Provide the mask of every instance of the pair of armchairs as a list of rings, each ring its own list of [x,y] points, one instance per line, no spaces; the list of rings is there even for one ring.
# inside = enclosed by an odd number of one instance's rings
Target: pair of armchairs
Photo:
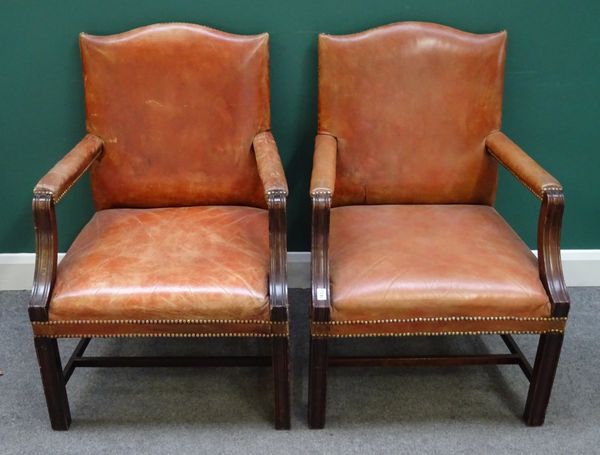
[[[115,366],[195,366],[260,365],[273,367],[276,429],[290,427],[289,342],[286,260],[286,178],[270,128],[268,35],[238,36],[190,24],[158,24],[111,36],[81,35],[88,135],[35,186],[33,204],[37,250],[36,268],[29,312],[52,429],[67,430],[71,420],[65,385],[76,367]],[[319,37],[319,122],[311,184],[313,208],[309,402],[309,423],[312,428],[324,427],[327,366],[499,364],[518,364],[531,382],[525,413],[526,424],[542,425],[560,352],[569,303],[561,272],[559,241],[563,201],[562,186],[499,131],[500,125],[506,34],[476,35],[433,24],[399,23],[352,35]],[[488,333],[501,334],[511,353],[453,357],[329,357],[326,349],[329,338],[434,335],[474,335]],[[271,357],[90,357],[83,354],[91,339],[100,337],[261,337],[273,344]],[[537,260],[493,208],[499,161],[541,200]],[[89,168],[96,212],[58,266],[55,205]],[[542,334],[533,369],[512,338],[511,333]],[[82,339],[63,369],[57,338]]]

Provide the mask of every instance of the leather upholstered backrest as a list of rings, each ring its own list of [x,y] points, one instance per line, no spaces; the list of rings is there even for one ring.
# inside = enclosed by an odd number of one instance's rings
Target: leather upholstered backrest
[[[157,24],[110,36],[94,36],[82,34],[80,40],[84,75],[88,132],[101,138],[104,143],[104,152],[100,160],[91,167],[91,179],[94,201],[98,209],[113,207],[151,207],[226,204],[265,206],[264,197],[252,148],[252,142],[256,134],[270,129],[268,35],[244,36],[230,34],[191,24]]]
[[[506,32],[478,36],[436,24],[407,22],[394,24],[351,35],[319,35],[319,133],[333,135],[338,141],[337,171],[333,205],[403,203],[463,203],[490,204],[494,201],[497,183],[497,164],[486,152],[484,144],[487,135],[500,128],[505,56]]]

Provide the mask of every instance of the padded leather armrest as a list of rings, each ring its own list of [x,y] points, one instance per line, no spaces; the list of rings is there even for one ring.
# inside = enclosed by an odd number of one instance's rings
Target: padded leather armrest
[[[276,143],[271,132],[263,132],[256,135],[253,141],[253,145],[257,163],[259,175],[264,187],[265,194],[274,191],[281,191],[288,195],[288,186]]]
[[[311,181],[310,186],[310,194],[314,195],[319,192],[325,192],[333,195],[335,186],[336,170],[337,141],[332,135],[316,135]]]
[[[54,204],[58,202],[70,188],[83,174],[102,152],[103,143],[101,139],[94,135],[88,134],[49,171],[37,184],[34,189],[34,193],[51,193]]]
[[[501,132],[496,132],[489,135],[486,139],[486,147],[489,153],[493,156],[519,180],[524,185],[541,200],[546,190],[562,190],[561,184],[551,175],[546,171],[517,145]]]

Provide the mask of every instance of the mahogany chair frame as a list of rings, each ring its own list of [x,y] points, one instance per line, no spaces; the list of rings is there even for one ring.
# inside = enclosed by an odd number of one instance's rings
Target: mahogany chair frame
[[[310,338],[309,393],[308,420],[312,429],[324,428],[327,396],[327,367],[364,366],[395,367],[402,366],[437,366],[517,364],[530,382],[524,413],[524,421],[529,426],[541,426],[544,422],[563,341],[563,333],[545,333],[540,335],[533,368],[510,334],[499,334],[509,350],[508,354],[495,354],[460,356],[410,356],[388,357],[333,357],[328,354],[328,337],[311,333]],[[563,276],[560,252],[560,237],[564,204],[564,196],[561,188],[552,187],[542,190],[537,237],[539,275],[551,302],[551,317],[566,318],[569,311],[570,303]],[[310,316],[312,322],[325,323],[330,322],[331,301],[328,252],[330,212],[333,194],[328,191],[315,191],[312,195],[312,254],[311,259],[312,293]],[[326,294],[317,296],[317,289],[325,290]]]
[[[82,338],[64,367],[62,367],[57,338],[34,336],[36,351],[52,428],[56,430],[68,430],[71,418],[66,386],[75,369],[81,367],[199,367],[272,366],[274,383],[275,425],[276,429],[290,429],[289,346],[287,272],[286,263],[287,248],[286,197],[285,191],[273,190],[266,193],[269,222],[270,269],[269,282],[270,317],[274,327],[269,337],[272,351],[271,356],[203,357],[176,356],[172,357],[155,356],[149,357],[83,356],[91,338]],[[54,199],[51,192],[33,192],[33,213],[36,242],[36,259],[34,280],[29,308],[29,316],[32,323],[48,321],[50,300],[57,273],[58,249],[55,205],[62,196]]]

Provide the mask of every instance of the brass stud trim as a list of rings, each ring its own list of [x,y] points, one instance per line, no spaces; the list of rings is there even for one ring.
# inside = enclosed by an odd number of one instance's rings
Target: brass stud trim
[[[512,334],[532,334],[555,333],[564,333],[562,329],[546,329],[548,330],[532,331],[461,331],[439,332],[423,332],[401,333],[371,333],[349,334],[331,334],[325,333],[311,334],[312,337],[321,338],[353,338],[376,337],[399,337],[422,336],[449,336],[472,335]]]
[[[536,317],[490,316],[451,316],[449,317],[423,317],[399,319],[360,320],[323,321],[312,321],[311,323],[315,325],[344,325],[367,324],[407,323],[424,322],[441,322],[464,321],[545,321],[549,322],[554,321],[566,321],[568,317]]]
[[[121,320],[63,320],[41,321],[32,321],[32,325],[56,325],[91,324],[253,324],[276,325],[287,324],[287,321],[254,320],[221,320],[217,319],[197,320],[192,319],[160,320],[132,320],[125,319]]]
[[[287,336],[289,333],[289,325],[288,321],[281,321],[276,323],[276,325],[272,326],[271,329],[271,335],[282,336],[282,335]]]
[[[57,335],[53,334],[47,335],[35,335],[36,338],[122,338],[145,337],[166,337],[199,338],[228,337],[254,337],[265,338],[288,337],[288,332],[279,334],[277,333],[144,333],[110,334],[69,334]]]

